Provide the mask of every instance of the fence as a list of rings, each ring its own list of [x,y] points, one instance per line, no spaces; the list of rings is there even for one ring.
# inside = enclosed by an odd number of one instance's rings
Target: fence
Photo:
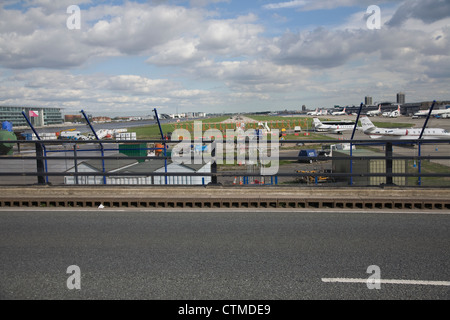
[[[240,164],[235,145],[233,149],[233,164],[219,165],[215,162],[189,165],[177,165],[172,162],[171,148],[182,141],[143,140],[145,141],[14,141],[15,146],[12,154],[0,156],[0,185],[66,185],[193,185],[203,186],[208,184],[270,186],[343,186],[366,187],[384,185],[388,186],[399,185],[411,187],[425,187],[429,186],[450,187],[450,140],[308,140],[282,141],[283,146],[280,150],[280,156],[275,159],[270,157],[260,157],[256,163],[249,161],[247,140],[245,162]],[[332,154],[323,153],[304,156],[299,155],[299,150],[326,145],[334,145],[337,143],[349,147],[348,150],[333,150]],[[270,175],[264,175],[261,170],[261,160],[267,160],[279,166],[278,172]],[[210,148],[209,155],[213,158],[220,156],[214,148]],[[208,145],[215,141],[202,141]],[[149,156],[148,152],[158,153]],[[0,141],[5,144],[12,141]],[[136,143],[142,147],[136,149]],[[124,150],[129,152],[125,155]]]

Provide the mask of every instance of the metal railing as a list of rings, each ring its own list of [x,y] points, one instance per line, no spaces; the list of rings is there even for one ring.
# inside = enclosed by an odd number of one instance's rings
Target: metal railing
[[[263,186],[304,185],[300,182],[306,182],[308,186],[348,186],[366,187],[380,185],[388,186],[401,185],[412,187],[424,187],[428,185],[426,179],[432,179],[440,187],[450,187],[450,140],[304,140],[282,141],[282,145],[291,147],[282,151],[280,156],[275,159],[269,157],[257,159],[276,161],[280,164],[284,161],[291,165],[286,171],[281,164],[279,172],[269,176],[262,175],[259,167],[255,170],[245,172],[245,165],[238,170],[234,164],[231,170],[224,166],[219,166],[213,161],[210,169],[205,172],[195,172],[191,170],[171,172],[167,167],[171,159],[164,150],[157,156],[120,156],[117,145],[128,145],[145,144],[148,148],[138,149],[127,149],[138,151],[162,151],[150,145],[159,144],[173,146],[183,141],[150,140],[128,141],[93,140],[87,141],[57,141],[0,141],[0,143],[18,144],[13,154],[0,156],[0,185],[16,185],[19,177],[25,185],[65,184],[66,179],[56,181],[55,177],[72,178],[75,184],[88,184],[88,177],[95,178],[100,176],[101,182],[96,185],[112,184],[107,178],[119,178],[123,177],[142,178],[146,177],[150,180],[144,185],[185,185],[182,179],[170,179],[170,177],[199,177],[203,181],[194,185],[220,184],[225,185],[250,185],[250,179],[257,181],[256,185]],[[163,172],[150,171],[146,172],[135,172],[117,169],[109,171],[104,164],[118,162],[125,159],[146,162],[152,160],[160,160],[165,161]],[[325,145],[342,144],[350,146],[349,154],[339,151],[331,156],[303,156],[293,155],[300,151],[299,143],[306,145]],[[79,167],[87,161],[100,161],[102,165],[96,170],[85,172]],[[431,155],[423,151],[424,148],[449,148],[441,154]],[[353,145],[364,150],[376,149],[377,152],[362,154],[353,151]],[[444,163],[437,168],[424,170],[425,164],[439,162]],[[51,165],[62,160],[67,166]],[[86,152],[97,152],[101,155],[86,155]],[[20,171],[20,162],[29,164],[26,169],[24,164]],[[165,178],[155,184],[156,177]],[[215,141],[201,141],[206,144],[211,144]],[[403,152],[394,151],[394,147],[405,151]],[[397,162],[400,162],[400,169],[396,168]],[[239,160],[236,153],[233,161]],[[237,178],[245,183],[235,182]],[[216,157],[214,150],[210,156]],[[342,169],[337,169],[338,163]],[[375,165],[379,168],[371,169]],[[86,183],[79,183],[82,179]],[[284,152],[292,154],[283,155]]]

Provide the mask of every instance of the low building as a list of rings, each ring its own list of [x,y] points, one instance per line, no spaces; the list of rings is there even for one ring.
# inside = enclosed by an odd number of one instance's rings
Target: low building
[[[65,172],[74,173],[78,171],[80,173],[103,173],[103,165],[104,165],[105,169],[105,173],[113,173],[118,172],[134,165],[138,164],[138,161],[133,159],[128,158],[127,155],[119,154],[115,156],[121,159],[108,159],[108,157],[105,158],[104,162],[101,160],[92,160],[78,163],[77,168],[73,167]],[[74,176],[64,176],[64,183],[68,185],[73,185],[77,184],[82,185],[104,185],[104,180],[102,176],[79,176],[78,178]]]
[[[131,159],[120,153],[121,160],[105,158],[105,173],[118,173],[122,176],[116,176],[106,177],[106,185],[166,185],[166,176],[153,176],[151,175],[145,176],[146,173],[152,174],[153,173],[164,174],[166,170],[165,160],[161,159],[151,160],[141,163],[136,160]],[[167,185],[204,185],[209,184],[213,179],[209,176],[195,176],[195,173],[211,173],[211,163],[199,165],[187,165],[168,162],[167,169],[168,173],[181,173],[184,175],[167,177]],[[91,172],[94,173],[103,173],[103,164],[101,160],[93,160],[91,161],[83,162],[78,165],[78,172],[83,173]],[[100,185],[104,184],[104,179],[100,176],[84,177],[78,177],[78,185]],[[73,185],[77,183],[75,176],[66,176],[64,180],[65,184],[69,185]],[[76,172],[75,167],[66,171],[72,173]]]
[[[338,173],[349,174],[352,172],[355,174],[362,174],[359,176],[353,177],[353,186],[376,186],[388,183],[386,177],[371,176],[367,176],[367,174],[371,174],[386,173],[386,160],[374,159],[358,159],[358,157],[385,157],[384,153],[361,149],[355,149],[352,154],[355,159],[353,160],[352,171],[350,164],[350,150],[341,150],[333,152],[333,157],[348,157],[348,159],[340,160],[333,160],[332,165],[332,169],[333,173]],[[393,160],[392,168],[392,172],[396,174],[403,174],[407,172],[407,164],[406,160]],[[404,186],[408,183],[406,177],[393,177],[393,184],[400,186]],[[341,178],[341,181],[344,181],[350,184],[351,178],[350,176]]]
[[[108,178],[108,184],[117,185],[166,185],[166,176],[133,176],[134,173],[144,174],[149,173],[163,174],[166,172],[164,160],[151,160],[122,170],[119,172],[129,174],[129,176],[121,177],[112,177]],[[181,173],[184,175],[176,176],[167,176],[167,185],[205,185],[211,183],[212,179],[210,176],[195,176],[195,173],[211,173],[211,163],[199,165],[189,165],[173,163],[169,162],[167,165],[167,173]],[[194,174],[191,176],[188,174]]]
[[[105,117],[104,116],[100,117],[94,117],[92,118],[92,122],[97,123],[101,123],[110,122],[113,120],[109,117]]]

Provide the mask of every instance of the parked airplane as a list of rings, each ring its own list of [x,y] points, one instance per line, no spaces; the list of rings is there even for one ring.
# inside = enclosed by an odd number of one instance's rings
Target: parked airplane
[[[401,112],[400,104],[399,106],[398,104],[398,109],[390,113],[389,116],[391,118],[396,118],[400,116]]]
[[[315,116],[319,115],[319,109],[316,109],[316,110],[312,112],[308,112],[307,115],[311,116]]]
[[[368,112],[367,115],[367,116],[371,117],[372,116],[378,116],[382,115],[381,106],[380,104],[378,110],[373,110]]]
[[[330,115],[335,116],[343,116],[347,115],[346,110],[346,108],[344,108],[344,110],[340,112],[334,112]]]
[[[345,131],[350,131],[354,129],[354,123],[353,125],[347,124],[340,125],[336,124],[323,124],[318,118],[314,118],[313,123],[316,131],[321,132],[329,132],[334,133],[341,134]]]
[[[381,139],[383,138],[395,140],[410,140],[419,139],[422,132],[422,128],[403,129],[397,128],[380,128],[376,127],[368,117],[364,116],[360,118],[361,120],[363,132],[368,135],[373,139]],[[424,131],[423,139],[450,139],[450,134],[447,130],[436,128],[429,128]]]
[[[445,118],[447,118],[450,113],[450,108],[446,108],[448,109],[443,109],[433,110],[431,115],[434,116],[438,116],[436,115],[442,116],[446,115]],[[413,115],[416,117],[424,116],[428,116],[430,111],[428,110],[421,110]]]

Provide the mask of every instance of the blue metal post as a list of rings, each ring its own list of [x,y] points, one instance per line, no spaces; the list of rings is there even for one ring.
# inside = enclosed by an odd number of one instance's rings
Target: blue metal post
[[[420,186],[422,186],[422,177],[420,176],[422,172],[422,166],[421,159],[419,159],[418,164],[418,171],[419,175],[418,184]],[[418,156],[421,157],[421,143],[419,139],[418,148]]]
[[[422,140],[424,134],[429,121],[432,114],[434,108],[436,104],[436,100],[434,100],[432,105],[429,111],[429,113],[427,117],[423,127],[422,129],[421,136],[420,134],[419,140]]]
[[[86,114],[83,109],[81,112],[86,120],[88,125],[93,133],[97,141],[101,141],[100,140],[96,132]],[[105,156],[104,151],[104,147],[102,143],[100,142],[99,144],[101,148],[102,162],[102,169],[103,173],[106,173],[105,162],[104,158]],[[106,180],[106,176],[103,176],[103,182],[105,186],[107,184]]]
[[[38,133],[35,129],[28,117],[24,111],[22,111],[22,114],[33,132],[36,136],[36,138],[40,141],[42,141]],[[47,152],[46,147],[43,143],[42,146],[44,153],[44,157],[47,157]],[[47,160],[46,158],[44,162],[45,164],[45,172],[48,173],[48,167]],[[46,183],[49,183],[49,178],[50,177],[46,176]]]
[[[166,172],[165,179],[165,184],[168,185],[168,179],[167,175],[168,171],[167,152],[166,143],[165,144],[166,139],[165,139],[161,124],[158,113],[156,107],[154,110],[155,115],[160,131],[161,137],[164,142],[163,144],[164,148],[165,166],[165,174]]]
[[[355,136],[358,124],[360,117],[364,105],[365,104],[361,103],[356,120],[354,128],[352,133],[351,140],[352,141],[353,141]],[[353,155],[353,143],[350,143],[350,173],[353,174],[353,159],[352,161]],[[350,185],[353,185],[353,176],[351,176],[350,181]]]
[[[429,113],[427,117],[423,127],[419,138],[418,147],[418,154],[420,158],[421,156],[421,141],[425,132],[427,126],[432,114],[434,108],[436,104],[436,100],[434,100],[432,105],[429,111]],[[419,176],[422,172],[422,163],[421,159],[419,159],[418,164],[418,168]],[[422,186],[422,178],[420,175],[419,178],[418,182],[419,186]]]

